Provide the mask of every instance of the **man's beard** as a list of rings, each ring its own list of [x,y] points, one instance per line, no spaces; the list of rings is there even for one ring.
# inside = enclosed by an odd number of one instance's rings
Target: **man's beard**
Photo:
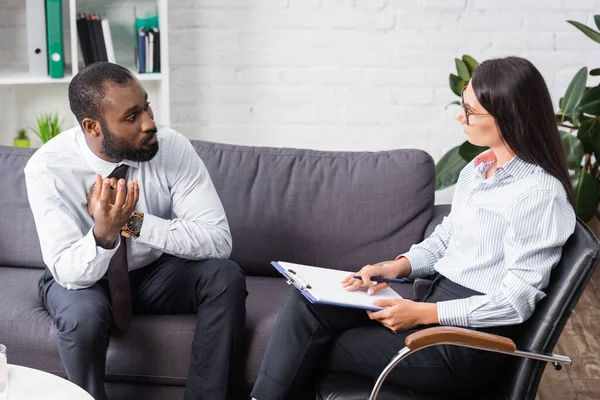
[[[120,138],[110,131],[104,121],[100,121],[103,137],[102,145],[103,147],[102,152],[113,159],[120,160],[126,159],[131,161],[144,162],[150,161],[157,153],[159,149],[158,141],[147,147],[149,141],[154,137],[157,131],[156,129],[147,132],[147,136],[141,143],[139,147],[133,147],[124,140]]]

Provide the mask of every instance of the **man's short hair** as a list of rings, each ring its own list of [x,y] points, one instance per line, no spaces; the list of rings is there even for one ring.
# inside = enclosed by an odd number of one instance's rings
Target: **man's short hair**
[[[128,69],[116,64],[107,62],[98,62],[89,65],[79,72],[72,80],[69,85],[68,92],[70,107],[80,125],[85,118],[91,118],[96,120],[103,121],[103,111],[102,104],[105,97],[107,84],[111,83],[123,86],[135,77]]]

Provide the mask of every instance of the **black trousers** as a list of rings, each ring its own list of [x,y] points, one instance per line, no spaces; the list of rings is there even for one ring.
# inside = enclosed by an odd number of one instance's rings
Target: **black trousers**
[[[241,384],[241,376],[244,366],[243,360],[246,287],[244,274],[237,264],[229,260],[213,259],[201,261],[191,261],[165,255],[149,266],[130,272],[133,312],[139,314],[198,313],[191,353],[192,354],[184,399],[227,399],[230,388]],[[89,288],[78,290],[67,290],[55,282],[47,269],[39,283],[39,296],[58,327],[58,341],[59,353],[69,380],[85,389],[97,400],[107,399],[104,385],[106,354],[111,326],[111,309],[108,282],[105,277]]]
[[[363,310],[310,303],[295,289],[285,304],[271,335],[252,394],[258,400],[307,398],[307,388],[314,387],[314,378],[330,371],[349,373],[375,380],[379,374],[395,354],[403,347],[405,337],[419,329],[414,329],[396,334],[376,321],[371,321]],[[420,350],[402,361],[388,376],[386,383],[425,393],[451,395],[458,395],[468,393],[489,383],[502,368],[505,356],[456,346],[438,346]],[[439,275],[436,279],[427,283],[420,282],[419,290],[415,289],[415,301],[433,302],[469,297],[480,293],[465,288]],[[511,336],[517,333],[518,326],[510,327],[485,329],[484,331]]]

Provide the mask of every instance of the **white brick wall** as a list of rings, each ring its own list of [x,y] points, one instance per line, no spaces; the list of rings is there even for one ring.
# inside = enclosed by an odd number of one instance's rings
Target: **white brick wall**
[[[528,58],[540,69],[548,84],[556,104],[575,72],[582,66],[600,67],[600,47],[565,21],[571,19],[593,26],[593,14],[600,14],[600,0],[169,0],[170,33],[172,125],[190,138],[251,145],[284,146],[339,150],[373,150],[410,147],[422,148],[438,160],[444,152],[465,140],[461,127],[454,120],[455,108],[444,109],[447,103],[457,99],[448,88],[448,74],[454,71],[454,58],[466,53],[481,61],[488,58],[513,54]],[[0,0],[0,61],[7,59],[16,47],[24,44],[24,22],[21,12],[26,0]]]

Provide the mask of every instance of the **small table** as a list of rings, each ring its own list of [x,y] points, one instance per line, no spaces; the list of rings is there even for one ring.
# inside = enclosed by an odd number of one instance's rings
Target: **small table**
[[[37,400],[41,399],[50,400],[93,400],[93,398],[83,389],[67,380],[55,375],[31,368],[8,364],[8,400]]]

